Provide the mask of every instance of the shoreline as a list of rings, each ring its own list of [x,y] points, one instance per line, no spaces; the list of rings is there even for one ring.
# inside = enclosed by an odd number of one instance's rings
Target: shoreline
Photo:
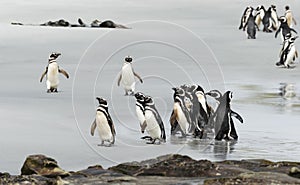
[[[21,169],[21,175],[12,175],[0,172],[0,184],[55,184],[59,185],[68,184],[150,184],[156,183],[165,184],[183,183],[186,184],[203,184],[207,185],[214,184],[243,184],[247,183],[266,184],[274,183],[281,184],[300,184],[300,162],[285,161],[275,162],[263,159],[239,160],[227,160],[215,162],[207,160],[195,160],[185,155],[173,154],[169,154],[138,162],[128,162],[119,164],[105,169],[100,165],[95,165],[79,171],[66,171],[60,168],[56,160],[43,155],[31,155],[27,157]]]

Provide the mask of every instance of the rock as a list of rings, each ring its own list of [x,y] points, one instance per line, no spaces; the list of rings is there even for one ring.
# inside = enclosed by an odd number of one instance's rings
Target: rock
[[[289,175],[296,178],[300,178],[300,169],[296,167],[292,167],[289,172]]]
[[[0,177],[0,184],[17,185],[56,185],[57,183],[56,179],[43,177],[43,176],[36,175],[24,176],[20,175],[22,176],[14,176],[4,177]]]
[[[109,170],[115,171],[121,173],[134,176],[157,176],[178,177],[213,177],[217,174],[222,174],[213,163],[207,160],[199,160],[199,161],[189,158],[191,157],[174,154],[171,155],[167,155],[159,157],[155,159],[148,160],[140,162],[125,163],[109,168]],[[230,171],[237,175],[245,171],[240,172],[239,170],[234,169],[234,171]],[[239,172],[233,172],[237,170]]]
[[[249,172],[247,173],[243,173],[235,177],[222,178],[210,179],[204,181],[204,185],[216,185],[220,184],[220,185],[224,184],[228,185],[245,184],[259,185],[262,184],[283,184],[287,185],[290,184],[300,184],[300,180],[299,179],[293,178],[285,174],[278,173],[274,172]]]
[[[31,175],[35,174],[47,177],[55,177],[60,176],[64,177],[69,175],[69,173],[65,171],[60,168],[55,160],[51,158],[47,157],[43,155],[31,155],[27,157],[21,169],[21,175]]]

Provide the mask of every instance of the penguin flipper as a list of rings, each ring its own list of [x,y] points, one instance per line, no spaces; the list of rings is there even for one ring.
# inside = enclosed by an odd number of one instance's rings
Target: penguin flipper
[[[113,122],[109,114],[108,115],[108,123],[110,127],[111,131],[114,137],[116,134],[116,133]]]
[[[43,73],[40,79],[40,81],[41,83],[44,77],[47,73],[48,71],[48,67],[46,67],[46,69]]]
[[[133,71],[133,74],[139,79],[142,84],[143,82],[143,81],[141,77],[136,73]]]
[[[63,69],[59,69],[59,73],[61,73],[67,78],[69,78],[69,74],[64,70]]]
[[[96,119],[95,119],[92,124],[91,127],[91,128],[90,132],[92,136],[94,136],[94,132],[96,128],[97,124],[96,123]]]
[[[243,123],[243,120],[241,116],[237,113],[231,110],[231,116],[235,117],[237,119],[242,123]]]
[[[117,84],[119,86],[120,86],[120,82],[122,78],[122,74],[120,74]]]
[[[297,31],[292,28],[290,28],[290,30],[297,34]]]

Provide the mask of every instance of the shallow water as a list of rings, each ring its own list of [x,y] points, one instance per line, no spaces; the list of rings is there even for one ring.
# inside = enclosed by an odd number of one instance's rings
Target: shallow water
[[[292,69],[275,68],[275,64],[280,47],[280,39],[274,39],[274,34],[257,33],[257,40],[247,40],[245,34],[237,29],[241,13],[247,5],[257,6],[255,2],[227,1],[216,0],[205,2],[193,1],[168,1],[160,2],[161,6],[153,6],[152,2],[131,0],[123,2],[100,1],[92,7],[93,2],[72,1],[72,7],[57,0],[50,2],[35,0],[25,2],[6,0],[0,2],[0,80],[1,84],[0,99],[0,171],[7,171],[13,174],[18,174],[26,156],[30,154],[42,153],[56,159],[61,167],[67,170],[80,170],[90,165],[99,164],[108,167],[121,162],[147,159],[170,153],[178,153],[188,155],[196,159],[206,159],[213,160],[261,158],[272,160],[285,160],[300,161],[300,137],[299,133],[300,107],[299,66]],[[206,91],[213,89],[230,90],[234,92],[232,109],[241,114],[245,122],[241,124],[235,120],[239,141],[231,142],[171,137],[168,120],[172,110],[172,88],[183,83],[197,83],[202,85]],[[167,134],[167,143],[160,145],[147,145],[144,140],[140,140],[141,135],[135,112],[135,98],[123,96],[123,89],[116,85],[123,58],[128,55],[134,56],[134,70],[144,78],[144,84],[136,83],[136,89],[153,96],[157,107],[164,121]],[[98,147],[99,138],[90,136],[89,132],[91,124],[94,119],[96,106],[95,96],[101,96],[108,99],[111,113],[117,132],[117,141],[114,147]],[[74,23],[79,16],[87,22],[97,18],[106,18],[133,27],[129,30],[71,28],[26,27],[10,26],[10,22],[14,21],[30,23],[41,23],[62,18]],[[60,51],[62,55],[58,62],[62,68],[70,73],[70,79],[60,78],[59,94],[47,94],[44,83],[40,84],[38,80],[46,65],[48,55],[53,51]],[[283,8],[286,2],[272,1],[278,8],[279,15],[283,13]],[[293,1],[287,1],[295,12],[300,11],[300,6]],[[281,94],[284,83],[288,85],[285,97]],[[262,1],[267,7],[271,1]],[[298,24],[295,29],[300,29]]]

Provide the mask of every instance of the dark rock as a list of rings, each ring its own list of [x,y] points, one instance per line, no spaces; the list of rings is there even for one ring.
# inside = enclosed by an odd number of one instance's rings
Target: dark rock
[[[218,166],[207,160],[199,160],[199,161],[189,158],[191,157],[174,154],[175,155],[167,155],[159,157],[155,159],[148,160],[140,162],[125,163],[109,168],[109,170],[115,171],[121,173],[134,176],[157,176],[180,177],[212,177],[221,176],[223,169]],[[237,168],[228,168],[227,173],[231,175],[237,175],[241,173],[245,172],[245,170]]]
[[[47,157],[43,155],[31,155],[27,157],[21,169],[21,175],[31,175],[35,174],[47,177],[52,177],[63,176],[61,177],[67,176],[70,174],[60,168],[55,160],[51,158]]]
[[[284,185],[293,184],[300,184],[300,180],[291,177],[285,174],[278,173],[274,172],[250,172],[246,173],[243,173],[235,177],[222,178],[210,179],[204,181],[204,185],[221,185],[225,184],[227,185],[248,184],[256,185],[263,184],[286,184]]]

